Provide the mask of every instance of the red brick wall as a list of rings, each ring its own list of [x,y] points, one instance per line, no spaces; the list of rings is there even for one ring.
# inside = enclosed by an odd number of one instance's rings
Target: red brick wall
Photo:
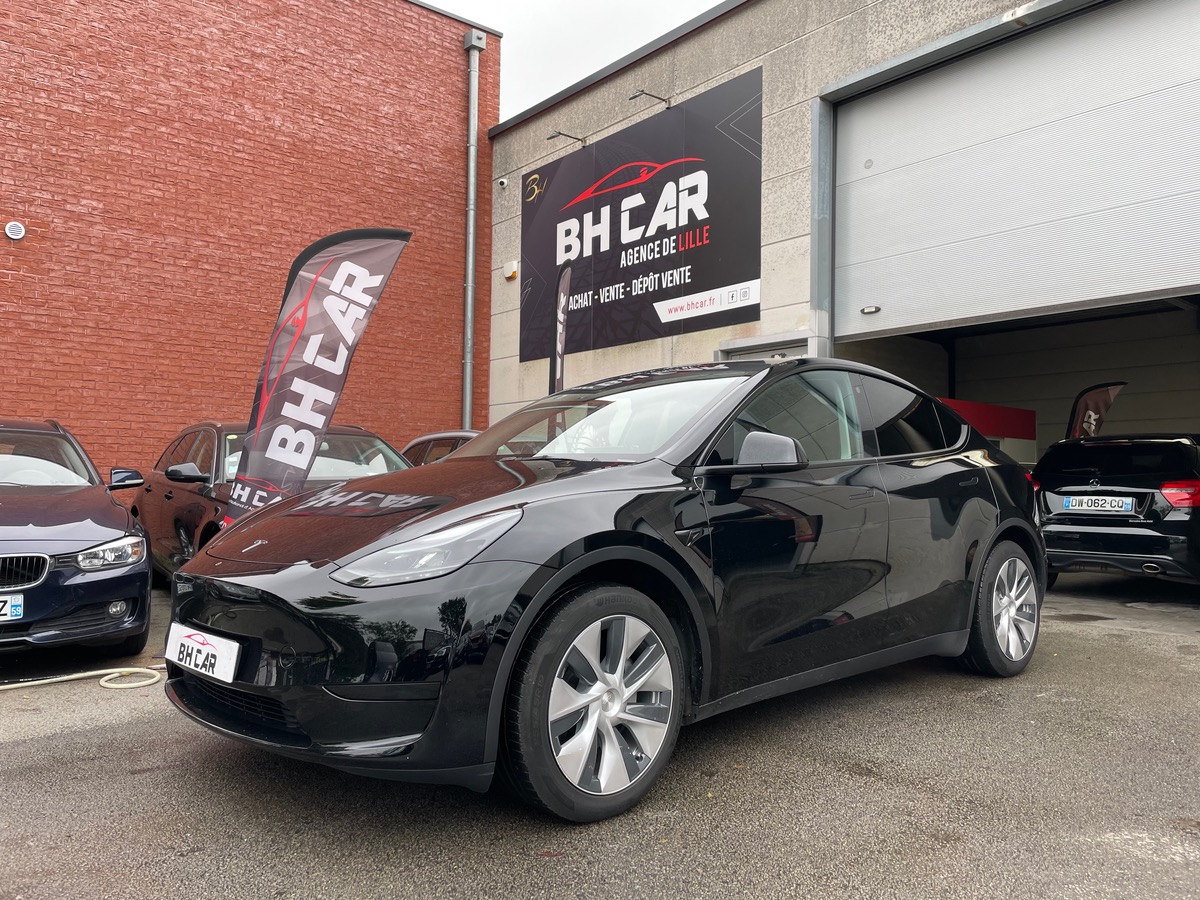
[[[96,4],[12,0],[0,14],[0,71],[5,72],[0,115],[0,223],[21,220],[29,234],[16,243],[0,234],[0,345],[5,371],[0,417],[58,418],[76,434],[105,474],[112,464],[149,468],[172,435],[196,419],[248,417],[262,359],[293,258],[314,239],[345,228],[395,225],[414,231],[361,341],[334,421],[361,424],[399,445],[422,432],[461,425],[462,407],[468,55],[462,47],[466,24],[401,0],[361,0],[325,4],[287,0],[243,0],[238,4],[165,0]],[[490,291],[491,156],[486,130],[498,120],[499,40],[492,34],[480,59],[474,425],[487,423]]]

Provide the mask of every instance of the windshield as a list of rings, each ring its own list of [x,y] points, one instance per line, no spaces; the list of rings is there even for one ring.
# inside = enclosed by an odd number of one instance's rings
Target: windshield
[[[387,473],[410,467],[408,463],[398,452],[376,435],[365,433],[332,433],[326,434],[314,459],[306,482],[337,481]],[[231,433],[225,436],[225,449],[223,475],[225,481],[233,481],[237,474],[245,434]]]
[[[22,486],[78,486],[99,484],[90,467],[71,443],[60,435],[43,433],[26,432],[22,433],[6,433],[0,437],[0,484]]]
[[[656,379],[651,383],[623,383],[618,379],[609,390],[580,390],[558,393],[522,409],[488,429],[454,453],[450,458],[481,457],[552,457],[610,461],[635,461],[653,457],[688,427],[718,398],[745,379],[719,370],[710,375],[677,380]]]
[[[1054,473],[1105,476],[1148,475],[1188,472],[1194,468],[1193,451],[1187,442],[1168,440],[1147,440],[1132,442],[1091,443],[1066,443],[1050,447],[1036,466],[1035,473],[1045,475]]]

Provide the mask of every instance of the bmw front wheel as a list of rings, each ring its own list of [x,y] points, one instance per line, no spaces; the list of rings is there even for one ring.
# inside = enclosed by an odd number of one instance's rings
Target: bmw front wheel
[[[675,630],[661,609],[644,595],[625,586],[601,584],[580,588],[567,595],[535,628],[518,661],[506,711],[507,767],[509,780],[524,799],[568,820],[587,823],[619,814],[636,804],[650,789],[672,753],[680,726],[683,672],[681,654]]]

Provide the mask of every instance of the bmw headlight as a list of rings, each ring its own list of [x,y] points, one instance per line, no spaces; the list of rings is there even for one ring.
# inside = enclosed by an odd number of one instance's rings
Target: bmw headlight
[[[372,587],[416,581],[448,574],[467,564],[514,526],[523,513],[518,509],[511,509],[482,516],[376,551],[354,560],[330,575],[335,580],[355,587]]]
[[[75,562],[78,567],[85,570],[93,570],[132,565],[142,560],[145,555],[145,543],[141,536],[129,536],[80,552],[75,558]]]

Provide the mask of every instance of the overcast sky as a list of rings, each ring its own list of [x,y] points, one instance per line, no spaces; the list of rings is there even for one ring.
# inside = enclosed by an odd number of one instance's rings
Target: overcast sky
[[[431,5],[502,33],[500,119],[504,121],[639,48],[716,5],[721,0],[600,0],[594,3],[577,0],[427,0]]]

